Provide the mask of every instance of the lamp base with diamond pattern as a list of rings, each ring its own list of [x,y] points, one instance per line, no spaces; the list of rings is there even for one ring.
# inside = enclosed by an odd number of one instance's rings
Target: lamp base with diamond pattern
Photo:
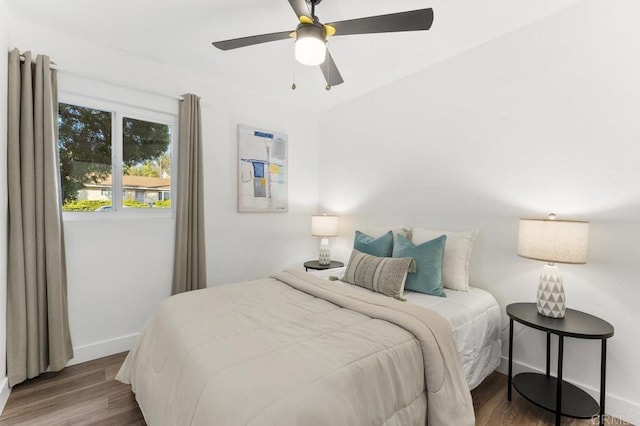
[[[537,306],[539,314],[551,318],[564,318],[566,309],[566,301],[562,277],[557,266],[553,265],[545,265],[541,275],[537,295]]]
[[[319,265],[325,266],[330,265],[331,261],[330,256],[330,252],[329,243],[327,238],[322,238],[320,246],[319,255],[319,259],[318,261]]]

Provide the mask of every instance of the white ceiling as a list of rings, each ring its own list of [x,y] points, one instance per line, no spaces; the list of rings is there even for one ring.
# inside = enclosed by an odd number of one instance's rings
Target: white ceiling
[[[107,1],[73,0],[7,0],[12,14],[18,18],[121,50],[182,67],[198,68],[291,103],[313,105],[313,109],[321,110],[364,94],[559,11],[582,0],[397,0],[324,0],[315,10],[322,23],[430,7],[434,9],[434,22],[430,31],[336,37],[330,40],[329,47],[345,81],[327,93],[320,69],[297,64],[293,57],[293,41],[287,40],[223,52],[213,47],[211,41],[293,29],[298,21],[286,0],[111,0]],[[294,73],[298,89],[294,92],[290,89]]]

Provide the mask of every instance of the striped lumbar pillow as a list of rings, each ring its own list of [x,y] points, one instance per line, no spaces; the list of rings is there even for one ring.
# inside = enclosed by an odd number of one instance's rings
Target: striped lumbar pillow
[[[401,258],[379,257],[366,254],[354,249],[352,253],[344,275],[341,280],[400,300],[404,300],[402,296],[407,275],[407,272],[415,272],[415,260],[410,257]]]

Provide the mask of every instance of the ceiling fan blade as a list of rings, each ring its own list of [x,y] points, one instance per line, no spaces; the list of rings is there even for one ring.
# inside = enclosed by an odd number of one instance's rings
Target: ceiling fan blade
[[[431,27],[433,20],[433,10],[430,8],[377,16],[341,21],[329,24],[336,29],[335,36],[376,33],[427,30]]]
[[[291,31],[282,31],[284,32],[279,32],[245,37],[221,41],[211,43],[216,47],[222,50],[229,50],[253,45],[270,42],[287,39],[290,38]]]
[[[289,0],[289,3],[296,14],[297,18],[299,18],[302,16],[311,17],[311,14],[307,4],[306,0]]]
[[[320,66],[326,81],[329,86],[336,86],[343,83],[344,81],[331,55],[327,49],[325,60]]]

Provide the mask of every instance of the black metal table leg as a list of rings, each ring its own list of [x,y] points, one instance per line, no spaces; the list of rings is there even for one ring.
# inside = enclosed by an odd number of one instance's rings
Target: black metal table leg
[[[546,376],[549,377],[550,375],[550,342],[551,336],[550,332],[547,332],[546,335],[547,340],[546,345]]]
[[[607,339],[603,338],[601,341],[601,379],[600,394],[600,418],[599,425],[604,426],[605,407],[606,391],[605,393],[606,375],[606,355]]]
[[[510,318],[509,333],[509,353],[508,376],[508,400],[511,401],[512,397],[512,373],[513,375],[512,369],[513,347],[513,332],[514,320]]]
[[[557,373],[556,406],[556,426],[561,426],[562,399],[563,361],[563,346],[564,336],[560,335],[558,343],[558,364]]]

